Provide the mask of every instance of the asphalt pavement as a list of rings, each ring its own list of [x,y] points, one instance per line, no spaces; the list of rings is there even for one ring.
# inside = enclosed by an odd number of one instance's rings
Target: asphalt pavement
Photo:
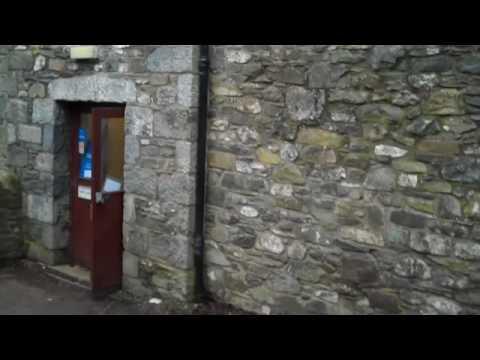
[[[100,300],[93,298],[89,289],[52,276],[42,265],[25,261],[20,261],[9,266],[1,265],[0,270],[0,315],[131,315],[250,315],[230,306],[211,302],[205,304],[167,303],[157,298],[147,299],[143,301],[134,301],[126,296],[121,292]]]
[[[41,266],[27,266],[22,262],[6,267],[0,268],[0,315],[147,315],[156,312],[149,303],[138,303],[122,301],[117,298],[111,297],[96,301],[91,295],[90,291],[67,282],[53,278],[41,270]]]

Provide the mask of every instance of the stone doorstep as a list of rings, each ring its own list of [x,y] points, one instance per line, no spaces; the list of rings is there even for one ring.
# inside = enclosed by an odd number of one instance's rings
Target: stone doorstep
[[[20,263],[24,267],[38,271],[43,271],[48,276],[58,281],[60,281],[69,285],[75,286],[88,291],[91,291],[92,287],[91,288],[90,272],[86,269],[77,266],[73,267],[68,265],[54,266],[48,266],[42,263],[26,259],[7,263],[10,264]],[[121,290],[110,295],[111,299],[120,301],[133,303],[138,302],[138,298],[133,298],[122,290]]]
[[[59,266],[46,266],[45,269],[46,274],[58,280],[62,281],[67,282],[73,285],[78,286],[87,290],[91,290],[91,286],[90,273],[87,269],[82,268],[78,266],[73,267],[68,265],[63,265]]]

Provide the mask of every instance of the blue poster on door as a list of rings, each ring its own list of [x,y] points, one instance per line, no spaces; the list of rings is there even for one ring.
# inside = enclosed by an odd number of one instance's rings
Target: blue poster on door
[[[79,130],[79,137],[78,141],[79,143],[80,153],[83,155],[81,159],[80,174],[80,179],[90,180],[92,177],[92,145],[89,139],[88,133],[85,129],[81,128]],[[86,151],[83,150],[86,149]]]

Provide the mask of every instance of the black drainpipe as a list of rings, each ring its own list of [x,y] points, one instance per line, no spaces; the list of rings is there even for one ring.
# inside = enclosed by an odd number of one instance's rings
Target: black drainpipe
[[[195,300],[199,302],[206,302],[211,299],[205,287],[205,277],[204,254],[206,225],[207,181],[207,129],[209,96],[209,45],[200,45],[199,68],[199,102],[198,115],[199,119],[198,124],[197,174],[196,191],[196,212],[195,219],[194,252],[195,282]]]

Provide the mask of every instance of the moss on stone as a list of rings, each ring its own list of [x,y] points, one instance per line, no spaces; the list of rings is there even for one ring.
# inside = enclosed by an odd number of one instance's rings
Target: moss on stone
[[[337,161],[337,153],[333,150],[329,149],[325,149],[321,147],[317,146],[307,146],[301,151],[298,162],[300,164],[306,164],[308,163],[321,165],[330,164],[335,164]]]
[[[371,123],[380,124],[387,126],[392,123],[398,123],[402,121],[405,117],[405,112],[401,108],[394,106],[386,104],[368,104],[360,107],[357,111],[357,116],[361,122],[367,123]]]
[[[292,164],[286,164],[274,170],[273,175],[273,180],[279,183],[285,184],[283,183],[298,185],[305,185],[305,179],[304,175],[300,169],[296,166]]]
[[[430,214],[434,214],[435,212],[436,206],[434,201],[426,200],[417,198],[413,198],[409,197],[410,198],[406,198],[406,203],[409,207],[418,211]]]
[[[303,203],[302,201],[292,197],[293,198],[276,198],[275,201],[275,206],[278,207],[296,211],[301,211],[303,208]]]
[[[460,153],[460,148],[459,144],[455,142],[443,141],[437,141],[423,140],[418,143],[416,147],[417,155],[429,156],[436,157],[452,157]]]
[[[387,134],[388,134],[389,130],[388,124],[367,123],[362,125],[363,133],[365,138],[372,141],[376,141],[383,140]]]
[[[242,93],[238,87],[234,84],[230,84],[223,82],[216,81],[212,81],[212,85],[211,89],[213,94],[218,96],[237,97],[242,95]]]
[[[258,161],[265,165],[277,165],[281,163],[281,159],[279,155],[267,149],[262,147],[262,148],[257,149],[256,153]]]
[[[421,174],[425,174],[427,173],[427,169],[426,165],[420,162],[413,161],[401,159],[399,160],[394,160],[392,164],[393,168],[399,171],[401,171],[407,173]]]
[[[390,133],[392,134],[391,135],[394,140],[403,145],[410,147],[415,145],[415,139],[404,135],[399,132],[394,131]]]
[[[434,262],[447,268],[451,270],[452,271],[467,274],[469,274],[473,272],[475,267],[474,263],[469,263],[468,261],[464,261],[446,258],[435,256],[428,256],[428,258]]]
[[[431,181],[433,182],[426,182],[422,184],[421,183],[420,190],[433,193],[451,193],[452,191],[452,187],[449,183],[445,182],[435,181]]]
[[[274,304],[275,293],[264,286],[258,286],[260,287],[253,288],[248,291],[254,300],[259,301],[263,303]]]
[[[456,89],[441,89],[432,93],[430,97],[423,105],[423,110],[425,114],[434,115],[459,115],[464,114],[464,105],[460,91]]]
[[[6,190],[16,193],[20,192],[21,188],[21,184],[19,180],[13,173],[5,171],[0,171],[0,187],[1,187]]]
[[[358,203],[356,207],[355,204],[351,201],[346,201],[340,200],[335,203],[335,205],[334,214],[339,217],[353,218],[358,217],[356,213],[359,210]],[[363,216],[363,211],[361,211],[361,216]]]
[[[347,139],[343,136],[338,134],[321,129],[312,128],[308,128],[302,127],[299,131],[297,138],[297,143],[307,145],[316,145],[321,146],[327,148],[332,148],[334,149],[342,147],[347,143]]]
[[[31,51],[33,56],[35,56],[39,54],[40,54],[40,49],[36,46],[32,46]]]
[[[236,159],[235,155],[228,153],[217,151],[210,151],[208,154],[208,162],[209,166],[213,168],[217,168],[227,170],[234,170],[235,168]]]
[[[31,240],[30,238],[25,241],[27,252],[27,258],[35,260],[49,265],[53,265],[57,263],[57,260],[54,252],[47,249],[37,242]]]
[[[479,193],[475,193],[474,195],[468,198],[466,203],[464,207],[464,215],[468,218],[472,218],[476,220],[480,220],[480,195]]]
[[[187,271],[179,270],[164,264],[155,264],[153,273],[151,279],[151,283],[162,296],[163,297],[189,301],[193,300],[194,294],[193,288],[194,282],[194,276],[193,271]]]
[[[370,155],[368,154],[354,153],[349,153],[344,157],[343,162],[344,166],[348,167],[357,168],[364,170],[365,170],[369,167],[370,161]]]
[[[224,274],[224,283],[225,287],[235,289],[238,291],[243,292],[248,291],[249,287],[246,283],[245,277],[245,273],[243,272],[230,272],[226,271]]]

